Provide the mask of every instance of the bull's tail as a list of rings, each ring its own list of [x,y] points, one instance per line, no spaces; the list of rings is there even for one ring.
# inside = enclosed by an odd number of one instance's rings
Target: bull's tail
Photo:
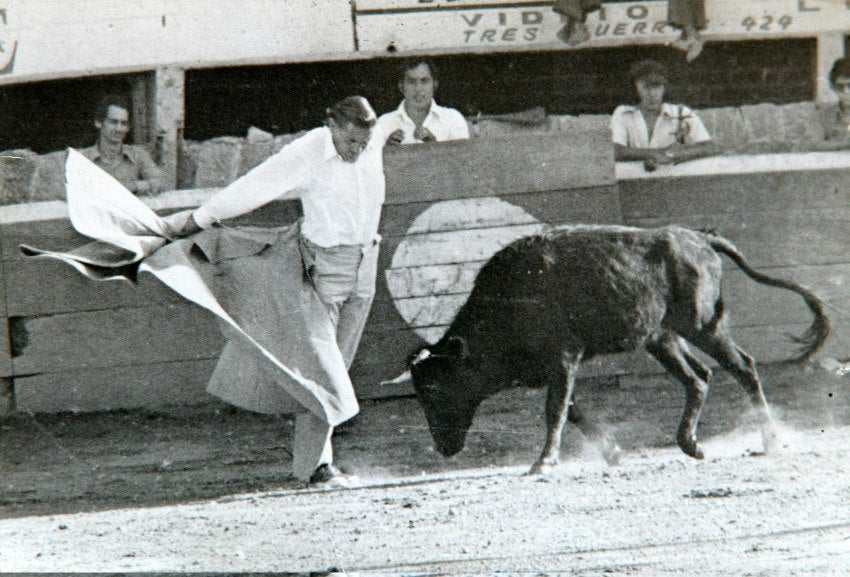
[[[791,338],[802,346],[797,356],[787,360],[793,363],[804,362],[821,349],[826,341],[830,331],[830,325],[829,320],[824,311],[824,303],[811,291],[791,281],[771,277],[761,273],[752,268],[742,253],[729,241],[722,237],[705,232],[705,237],[715,251],[726,255],[737,264],[739,268],[755,281],[767,285],[786,289],[797,293],[804,299],[814,316],[813,322],[803,335]]]

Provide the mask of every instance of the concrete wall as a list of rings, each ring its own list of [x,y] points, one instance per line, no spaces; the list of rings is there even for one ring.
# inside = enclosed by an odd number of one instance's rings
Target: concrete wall
[[[665,173],[616,181],[606,117],[583,117],[569,125],[570,139],[559,133],[541,132],[390,149],[385,154],[388,194],[380,230],[383,240],[378,291],[352,375],[361,399],[411,391],[382,389],[376,383],[401,371],[408,353],[424,342],[436,340],[463,301],[478,268],[501,246],[546,224],[617,223],[651,226],[673,223],[713,227],[736,243],[760,270],[809,285],[828,303],[835,330],[823,356],[844,359],[850,331],[847,314],[850,231],[850,162],[831,166],[823,159],[840,158],[841,153],[787,156],[805,159],[803,170],[749,171],[690,174]],[[10,344],[0,347],[0,377],[12,384],[17,409],[37,411],[91,410],[206,401],[204,388],[223,341],[211,315],[179,299],[149,278],[136,285],[90,282],[57,261],[23,259],[16,249],[20,242],[48,249],[66,249],[85,243],[64,218],[46,216],[61,203],[34,205],[32,216],[1,219],[0,244],[6,322],[0,323],[0,338]],[[784,333],[799,334],[810,319],[801,300],[790,293],[757,285],[727,264],[727,302],[740,343],[761,362],[779,361],[793,350]],[[199,144],[222,152],[217,156],[202,154],[192,182],[214,185],[219,171],[230,179],[283,143],[218,142]],[[599,358],[587,364],[582,375],[612,377],[626,384],[660,371],[643,353]],[[297,218],[298,203],[275,203],[243,220],[274,225]],[[196,204],[209,193],[170,192],[171,206]],[[765,157],[731,157],[745,167],[766,162]],[[18,206],[6,206],[0,216],[12,214]]]

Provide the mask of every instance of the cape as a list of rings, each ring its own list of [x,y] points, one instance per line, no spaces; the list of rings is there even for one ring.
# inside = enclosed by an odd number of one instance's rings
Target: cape
[[[206,390],[230,403],[249,410],[266,413],[310,412],[333,427],[356,415],[359,408],[343,357],[336,343],[335,331],[328,314],[305,273],[299,247],[299,224],[278,228],[211,228],[177,240],[172,231],[181,229],[191,210],[161,217],[112,177],[76,151],[69,149],[65,173],[68,209],[72,227],[94,241],[66,252],[47,251],[21,244],[20,249],[27,257],[59,259],[92,280],[135,282],[140,274],[151,274],[179,295],[216,315],[227,340]]]

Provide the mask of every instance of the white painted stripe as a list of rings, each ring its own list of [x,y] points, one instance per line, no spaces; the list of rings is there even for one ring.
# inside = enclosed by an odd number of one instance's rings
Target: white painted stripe
[[[0,225],[7,225],[16,223],[68,219],[68,211],[66,202],[59,200],[0,206]],[[152,197],[140,197],[144,204],[156,211],[164,210],[192,208],[198,206],[211,197],[218,189],[193,189],[169,191]]]
[[[673,166],[669,165],[659,166],[654,172],[646,172],[642,162],[616,162],[615,167],[616,180],[627,180],[730,174],[743,174],[850,168],[850,150],[846,151],[758,154],[754,155],[728,155],[699,159]]]

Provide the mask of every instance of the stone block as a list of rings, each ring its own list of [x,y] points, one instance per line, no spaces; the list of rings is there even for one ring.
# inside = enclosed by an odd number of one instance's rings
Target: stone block
[[[811,149],[812,145],[824,140],[824,129],[821,120],[821,114],[814,102],[800,102],[783,105],[779,107],[783,117],[785,138],[792,150],[804,150]]]
[[[14,204],[22,202],[29,198],[36,170],[37,155],[31,150],[20,149],[0,152],[0,204]]]
[[[25,200],[32,202],[65,199],[65,181],[64,174],[67,152],[63,150],[37,156],[36,162],[36,173],[29,197]]]
[[[550,130],[554,132],[564,132],[571,133],[593,131],[610,131],[610,115],[579,115],[575,116],[567,115],[554,115],[549,117],[550,125]]]
[[[232,137],[220,137],[201,143],[197,155],[196,172],[194,182],[194,188],[209,188],[226,186],[238,177],[242,148],[244,139]]]
[[[237,176],[243,175],[261,163],[276,152],[275,149],[276,142],[272,139],[256,142],[247,142],[241,146],[241,153]]]
[[[527,124],[490,119],[483,119],[474,123],[470,123],[470,133],[472,137],[506,136],[520,134],[543,133],[551,131],[549,122],[538,124]]]
[[[713,140],[722,148],[728,150],[735,150],[746,144],[748,138],[747,129],[742,115],[739,109],[735,107],[723,107],[697,111],[698,116],[702,120]]]
[[[307,133],[307,131],[300,131],[296,133],[280,135],[275,137],[272,152],[272,154],[279,152],[282,148],[296,139],[299,138]]]
[[[197,172],[198,154],[201,148],[201,143],[193,141],[182,141],[177,160],[177,168],[176,185],[178,189],[191,189],[196,188],[195,181]]]
[[[747,144],[762,143],[786,143],[785,124],[782,109],[777,105],[765,103],[756,105],[748,105],[740,107],[747,133]]]

